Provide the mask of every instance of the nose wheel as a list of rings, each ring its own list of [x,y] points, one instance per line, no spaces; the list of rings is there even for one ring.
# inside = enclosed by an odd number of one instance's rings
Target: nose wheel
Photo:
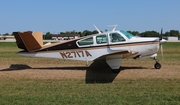
[[[115,73],[119,73],[120,71],[120,69],[112,69],[112,72]]]
[[[153,58],[156,60],[156,64],[155,62],[154,66],[156,69],[160,69],[161,67],[161,65],[158,61],[157,57]]]
[[[157,62],[154,64],[154,66],[156,69],[160,69],[161,68],[161,64]]]

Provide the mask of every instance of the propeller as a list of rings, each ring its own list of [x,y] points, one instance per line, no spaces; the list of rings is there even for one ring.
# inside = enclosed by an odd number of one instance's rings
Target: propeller
[[[162,39],[163,29],[161,27],[161,32],[159,37],[159,41],[163,40]]]
[[[162,42],[163,38],[163,29],[161,27],[161,32],[159,38],[160,51],[161,51],[162,60],[164,60],[163,48],[161,40]]]

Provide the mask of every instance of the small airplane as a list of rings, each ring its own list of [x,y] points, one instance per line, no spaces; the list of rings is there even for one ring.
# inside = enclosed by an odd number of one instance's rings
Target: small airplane
[[[148,38],[138,37],[131,34],[125,31],[121,30],[116,30],[116,24],[112,30],[113,31],[101,32],[94,24],[94,26],[98,32],[98,34],[90,35],[76,39],[70,40],[66,42],[61,43],[59,42],[52,44],[43,44],[42,33],[43,32],[12,32],[15,37],[17,46],[21,49],[24,49],[16,54],[19,54],[17,55],[32,57],[54,58],[66,60],[79,60],[86,61],[88,64],[88,61],[95,61],[105,60],[106,62],[110,67],[114,73],[119,73],[120,71],[120,67],[122,60],[123,59],[127,59],[131,58],[136,60],[137,59],[153,58],[156,62],[154,66],[156,69],[160,69],[162,65],[158,62],[157,53],[158,51],[160,46],[167,40],[162,39],[162,29],[161,32],[161,36],[158,38]]]

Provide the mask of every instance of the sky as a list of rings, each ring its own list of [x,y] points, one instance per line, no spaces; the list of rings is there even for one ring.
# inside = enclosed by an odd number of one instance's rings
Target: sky
[[[11,33],[15,31],[42,31],[43,33],[50,32],[56,34],[60,32],[72,31],[74,30],[78,32],[81,31],[88,30],[92,31],[96,29],[93,26],[94,23],[99,29],[103,31],[106,29],[110,30],[113,28],[106,25],[118,25],[117,30],[123,30],[128,31],[128,30],[141,32],[154,30],[160,33],[162,27],[164,31],[175,30],[180,30],[180,0],[0,0],[0,34]]]

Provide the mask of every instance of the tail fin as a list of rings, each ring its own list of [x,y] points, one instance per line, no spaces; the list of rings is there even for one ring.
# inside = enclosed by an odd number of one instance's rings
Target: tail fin
[[[27,31],[29,32],[13,32],[13,36],[14,35],[16,39],[16,43],[18,47],[25,50],[30,51],[38,50],[38,49],[42,48],[43,45],[42,32],[33,32]]]

